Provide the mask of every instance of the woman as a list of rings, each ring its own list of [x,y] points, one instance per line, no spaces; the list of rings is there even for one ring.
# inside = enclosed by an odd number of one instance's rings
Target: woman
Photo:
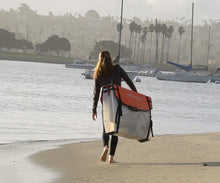
[[[96,65],[93,77],[95,81],[94,89],[93,106],[93,112],[92,116],[93,120],[96,120],[97,116],[97,111],[96,111],[99,98],[100,94],[101,87],[102,87],[109,84],[113,82],[115,84],[121,86],[121,81],[123,77],[124,80],[133,91],[137,91],[136,88],[133,83],[130,79],[125,71],[117,64],[118,65],[113,65],[113,63],[109,52],[107,51],[103,51],[99,53],[99,59],[97,65]],[[102,135],[104,149],[102,154],[101,157],[101,161],[105,162],[106,161],[109,148],[109,135],[106,134],[103,126],[103,137]],[[113,135],[112,134],[111,141],[109,159],[109,163],[114,163],[114,159],[113,159],[118,141],[118,137]]]

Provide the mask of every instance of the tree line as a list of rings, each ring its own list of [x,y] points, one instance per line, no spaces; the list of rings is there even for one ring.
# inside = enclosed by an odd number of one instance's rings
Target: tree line
[[[49,37],[45,42],[36,44],[36,51],[41,54],[49,54],[51,51],[56,53],[58,57],[62,51],[67,52],[71,51],[71,45],[68,39],[64,38],[60,38],[60,37],[56,35],[53,35]],[[27,50],[34,50],[34,46],[32,42],[24,39],[20,39],[20,40],[15,38],[15,34],[8,31],[4,29],[0,29],[0,49],[7,49],[7,51],[10,51],[12,49],[18,50],[20,49],[24,51],[22,52],[26,53]]]
[[[31,9],[26,4],[22,4],[16,9],[11,9],[8,11],[0,10],[0,19],[1,23],[0,28],[7,30],[14,33],[17,39],[24,39],[28,41],[32,41],[33,45],[37,49],[39,54],[46,54],[47,52],[51,52],[52,48],[47,48],[39,45],[36,47],[36,43],[42,44],[47,41],[47,39],[53,35],[68,39],[71,46],[71,50],[68,54],[72,57],[78,57],[87,58],[91,57],[91,52],[99,42],[106,41],[118,42],[118,28],[119,30],[118,20],[116,17],[108,16],[100,17],[98,13],[94,10],[90,10],[83,15],[79,14],[73,14],[68,12],[64,15],[54,16],[52,12],[49,12],[48,16],[40,15],[35,11]],[[189,61],[190,43],[190,34],[191,20],[186,17],[165,21],[150,19],[142,20],[137,17],[133,17],[132,19],[123,19],[122,40],[121,45],[129,49],[129,53],[126,59],[131,62],[136,63],[141,63],[154,62],[158,63],[167,60],[186,63]],[[220,60],[220,54],[218,50],[220,43],[220,25],[219,20],[210,20],[208,21],[204,21],[204,25],[195,25],[194,30],[194,59],[199,63],[206,63],[208,42],[208,27],[211,26],[210,60]]]
[[[22,49],[24,53],[27,50],[25,49],[30,49],[32,50],[34,48],[32,42],[28,41],[24,39],[19,40],[15,38],[15,34],[3,29],[0,29],[0,48],[7,48],[8,50],[15,49]]]
[[[129,24],[130,37],[129,40],[129,48],[132,53],[130,57],[130,61],[143,63],[145,59],[145,54],[146,48],[145,50],[147,39],[147,34],[150,34],[150,38],[149,45],[150,49],[149,50],[149,62],[156,62],[154,63],[162,62],[165,60],[169,60],[169,52],[170,44],[173,32],[174,32],[174,28],[172,25],[168,26],[165,24],[157,23],[157,20],[155,24],[150,24],[148,28],[147,26],[143,27],[133,21]],[[179,36],[178,51],[177,58],[177,62],[178,64],[181,47],[181,44],[182,36],[185,31],[184,27],[180,26],[178,30]],[[155,60],[152,60],[152,54],[154,54],[153,49],[152,51],[153,38],[153,34],[154,32],[156,37],[155,42],[156,47],[155,56]],[[158,50],[160,34],[162,34],[161,45],[161,50],[160,48],[161,53],[160,58],[159,60],[159,52]],[[167,45],[166,55],[164,58],[165,44]],[[142,46],[140,47],[140,42]]]

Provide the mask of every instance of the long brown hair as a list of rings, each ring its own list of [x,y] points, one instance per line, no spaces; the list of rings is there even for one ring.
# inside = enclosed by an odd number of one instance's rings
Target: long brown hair
[[[95,79],[106,76],[111,74],[113,69],[113,63],[109,52],[107,51],[101,51],[99,54],[99,58],[96,66],[95,69],[93,77]]]

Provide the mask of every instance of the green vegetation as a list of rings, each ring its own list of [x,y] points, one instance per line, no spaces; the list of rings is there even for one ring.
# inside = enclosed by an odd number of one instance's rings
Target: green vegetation
[[[102,50],[108,50],[111,54],[112,58],[116,57],[118,54],[118,43],[116,43],[112,41],[99,41],[101,42],[97,42],[90,54],[89,58],[93,60],[97,60],[99,55],[99,52]],[[121,44],[120,54],[121,58],[126,58],[128,62],[129,61],[130,61],[129,59],[131,51],[130,53],[129,49],[122,45]]]

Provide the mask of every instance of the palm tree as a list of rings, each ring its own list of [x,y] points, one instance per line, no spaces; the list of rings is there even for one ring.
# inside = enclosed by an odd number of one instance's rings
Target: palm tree
[[[166,24],[162,24],[161,28],[162,36],[163,34],[162,41],[161,55],[161,59],[160,62],[163,62],[164,46],[165,42],[168,29]]]
[[[155,59],[155,63],[158,63],[158,50],[159,40],[161,29],[161,24],[156,22],[158,21],[156,20],[155,30],[156,36],[156,50]]]
[[[141,59],[142,63],[144,63],[144,59],[145,51],[146,42],[147,38],[146,40],[147,31],[147,27],[144,27],[142,31],[143,35],[142,33],[141,40],[142,44]]]
[[[150,24],[149,29],[150,34],[151,32],[150,46],[150,51],[149,58],[149,62],[153,61],[152,60],[152,36],[155,28],[153,24]]]
[[[207,66],[209,64],[209,60],[210,50],[210,42],[211,30],[211,26],[208,26],[208,44],[207,57]]]
[[[129,43],[129,49],[131,49],[132,45],[131,46],[132,43],[133,35],[135,28],[135,24],[136,26],[135,22],[131,22],[129,25],[130,36]]]
[[[29,26],[27,24],[26,29],[26,39],[29,40],[31,30]]]
[[[170,45],[172,34],[174,31],[173,25],[172,27],[171,25],[168,29],[167,34],[167,39],[168,37],[167,44],[167,51],[166,60],[168,60],[169,56],[169,51]]]
[[[180,38],[179,36],[179,40],[178,49],[177,59],[177,63],[179,63],[180,47],[183,33],[185,32],[185,30],[183,26],[180,26],[178,30]]]
[[[138,37],[138,46],[137,50],[138,48],[137,53],[137,57],[136,61],[139,62],[139,50],[141,39],[141,32],[142,28],[141,25],[138,25],[137,30],[139,36]]]
[[[135,24],[135,36],[134,49],[133,54],[134,52],[134,60],[133,60],[135,63],[136,53],[136,42],[137,36],[139,29],[139,25]]]
[[[134,36],[133,32],[134,34],[136,23],[135,22],[131,22],[129,25],[130,34],[129,45],[129,50],[132,50],[133,40]],[[132,54],[130,54],[130,60],[131,62],[131,58]]]
[[[123,29],[123,25],[120,23],[119,22],[116,26],[116,28],[119,33],[119,46],[118,44],[119,53],[120,55],[120,44],[121,46],[120,37],[120,32],[121,30],[119,29]]]
[[[41,26],[39,30],[39,38],[38,42],[41,42],[42,38],[42,37],[44,30],[43,26]]]

